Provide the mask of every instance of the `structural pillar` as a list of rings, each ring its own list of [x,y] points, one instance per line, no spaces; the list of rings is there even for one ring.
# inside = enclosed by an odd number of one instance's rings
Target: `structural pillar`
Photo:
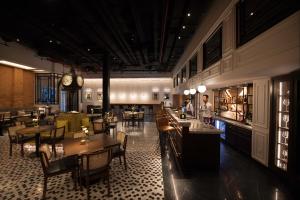
[[[105,112],[109,112],[110,106],[110,73],[109,58],[109,54],[106,52],[103,57],[103,69],[102,73],[103,81],[102,85],[103,89],[103,106],[102,113],[104,117]]]

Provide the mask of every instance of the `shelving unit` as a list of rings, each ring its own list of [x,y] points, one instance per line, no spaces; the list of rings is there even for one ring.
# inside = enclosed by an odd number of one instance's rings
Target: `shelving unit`
[[[288,162],[288,143],[290,132],[290,127],[289,122],[290,114],[289,110],[290,102],[290,83],[287,81],[280,81],[276,83],[275,88],[277,89],[276,106],[276,137],[275,158],[275,166],[285,171],[287,170]]]
[[[251,122],[252,120],[252,109],[253,91],[253,87],[252,83],[247,85],[237,86],[225,88],[222,88],[214,91],[214,110],[219,116],[233,120],[241,122],[246,123],[246,121]]]

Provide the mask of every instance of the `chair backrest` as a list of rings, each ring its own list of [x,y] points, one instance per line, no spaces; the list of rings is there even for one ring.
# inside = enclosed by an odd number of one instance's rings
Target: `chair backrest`
[[[117,139],[121,144],[125,152],[127,144],[127,139],[128,135],[125,134],[127,133],[120,131],[118,132],[117,133]]]
[[[47,169],[49,165],[49,160],[50,160],[52,155],[48,144],[44,144],[39,148],[40,154],[40,158],[42,166],[44,173],[48,172],[47,171]]]
[[[139,112],[138,115],[138,119],[144,119],[144,112]]]
[[[81,157],[81,168],[88,171],[91,170],[95,170],[107,167],[109,166],[111,159],[111,149],[103,149],[105,150],[100,150],[95,152],[84,154]]]
[[[18,126],[13,126],[8,128],[8,132],[9,138],[10,140],[14,138],[12,137],[14,137],[18,136],[16,135],[16,131],[17,131],[26,127],[25,125],[16,125]]]
[[[89,128],[90,124],[90,122],[89,117],[84,117],[83,119],[82,117],[81,124],[83,126]]]
[[[61,127],[55,128],[54,134],[54,138],[64,138],[65,134],[65,126]]]
[[[159,126],[164,126],[169,125],[169,121],[168,118],[162,117],[164,118],[156,118],[156,125]]]
[[[93,123],[93,127],[94,131],[100,131],[104,130],[104,122],[96,121],[98,122],[94,121]]]

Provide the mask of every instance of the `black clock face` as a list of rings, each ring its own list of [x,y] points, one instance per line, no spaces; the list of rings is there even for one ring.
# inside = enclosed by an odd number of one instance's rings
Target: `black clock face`
[[[72,83],[73,79],[71,74],[65,74],[62,79],[62,84],[65,86],[70,86]]]
[[[77,80],[75,81],[77,81],[77,85],[80,87],[82,87],[84,83],[84,80],[82,76],[77,76]]]

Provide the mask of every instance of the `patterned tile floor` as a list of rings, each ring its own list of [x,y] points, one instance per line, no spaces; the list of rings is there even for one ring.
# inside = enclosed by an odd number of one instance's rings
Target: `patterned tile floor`
[[[118,159],[113,160],[111,174],[111,189],[112,197],[106,197],[106,185],[101,181],[91,186],[91,199],[164,199],[164,193],[162,171],[162,166],[160,153],[159,140],[155,124],[156,123],[146,122],[140,128],[136,127],[123,127],[118,123],[118,130],[123,130],[129,135],[128,139],[127,156],[128,169],[125,171],[124,166],[119,164]],[[0,136],[0,199],[18,199],[22,200],[27,199],[40,199],[42,195],[43,185],[43,173],[39,159],[27,157],[32,149],[26,149],[24,159],[20,155],[19,148],[13,147],[13,156],[9,159],[8,150],[8,136]],[[50,178],[48,182],[47,199],[86,199],[86,190],[73,190],[73,182],[69,174],[56,177]]]

